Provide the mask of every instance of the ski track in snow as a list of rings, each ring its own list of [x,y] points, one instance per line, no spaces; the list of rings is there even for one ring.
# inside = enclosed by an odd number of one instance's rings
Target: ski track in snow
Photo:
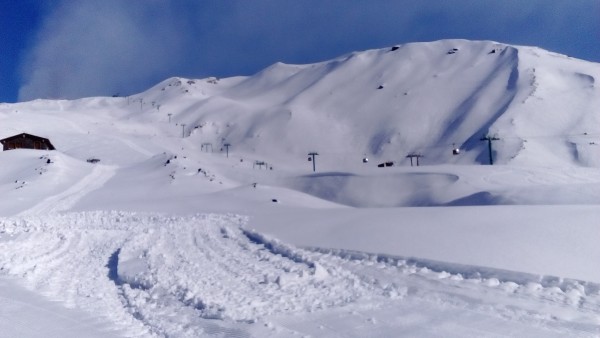
[[[37,205],[18,214],[20,216],[54,213],[60,211],[67,210],[88,193],[101,187],[114,175],[117,167],[115,166],[99,165],[95,165],[92,171],[78,182],[69,188],[62,192],[47,198]]]
[[[241,337],[260,336],[287,337],[307,333],[306,323],[298,329],[294,323],[318,314],[316,323],[330,316],[344,316],[363,323],[346,332],[349,320],[330,321],[327,327],[315,327],[314,335],[358,337],[408,327],[410,323],[390,315],[399,309],[431,308],[443,315],[453,314],[450,321],[458,326],[454,336],[491,336],[498,333],[476,328],[479,320],[493,323],[500,331],[505,322],[513,330],[522,326],[537,336],[554,337],[572,335],[593,337],[600,334],[600,285],[549,277],[542,278],[511,272],[494,271],[364,253],[322,249],[300,249],[243,228],[246,218],[234,215],[202,215],[182,217],[116,212],[86,212],[6,218],[0,220],[0,272],[25,279],[28,285],[48,296],[111,321],[129,335],[182,337],[215,336]]]

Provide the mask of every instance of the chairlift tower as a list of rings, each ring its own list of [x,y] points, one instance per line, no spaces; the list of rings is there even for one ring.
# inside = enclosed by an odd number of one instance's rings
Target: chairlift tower
[[[201,144],[201,150],[206,149],[206,152],[208,152],[208,148],[210,147],[210,151],[213,152],[213,150],[212,143],[208,142]]]
[[[490,165],[493,165],[492,145],[492,141],[496,141],[501,139],[495,136],[488,136],[490,135],[483,137],[479,140],[484,141],[488,141],[489,162]]]
[[[262,169],[262,166],[265,166],[265,168],[268,168],[268,164],[266,162],[262,161],[256,160],[253,165],[253,169],[254,169],[256,165],[257,167],[258,165],[259,169]]]
[[[316,165],[315,156],[320,155],[316,152],[311,152],[307,155],[312,156],[307,160],[312,161],[313,167],[313,172],[317,171],[316,170]]]
[[[226,153],[228,159],[228,155],[229,147],[232,145],[229,143],[225,143],[224,146],[226,149]]]
[[[423,155],[415,153],[411,153],[406,156],[406,158],[410,158],[411,166],[412,168],[413,164],[413,158],[416,158],[416,166],[419,166],[419,158],[424,157]]]

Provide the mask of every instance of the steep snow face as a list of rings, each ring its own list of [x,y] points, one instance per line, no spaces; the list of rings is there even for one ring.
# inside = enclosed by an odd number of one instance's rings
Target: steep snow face
[[[547,52],[536,48],[522,47],[520,55],[521,64],[519,68],[520,80],[527,91],[521,92],[517,102],[503,118],[503,123],[505,127],[506,145],[520,143],[520,148],[511,162],[551,165],[569,163],[575,163],[586,166],[596,167],[600,165],[598,158],[600,151],[598,147],[600,132],[598,125],[600,121],[600,91],[595,82],[600,75],[600,68],[595,64]],[[537,152],[538,156],[531,156]]]
[[[486,55],[484,47],[446,42],[422,47],[410,46],[396,50],[378,50],[356,53],[334,61],[313,66],[321,71],[311,71],[319,76],[311,81],[311,85],[292,98],[288,105],[314,116],[319,122],[313,126],[315,135],[328,135],[325,147],[339,153],[349,148],[378,157],[382,157],[416,151],[430,155],[429,163],[439,163],[438,156],[447,153],[453,143],[470,148],[476,147],[475,143],[467,143],[473,134],[485,133],[489,126],[511,100],[514,94],[514,89],[507,90],[512,73],[517,64],[517,50],[508,47],[497,55]],[[441,143],[448,145],[444,151],[429,149]],[[335,139],[331,136],[339,133],[341,137]],[[303,135],[298,135],[298,143]],[[447,160],[450,156],[442,156]]]

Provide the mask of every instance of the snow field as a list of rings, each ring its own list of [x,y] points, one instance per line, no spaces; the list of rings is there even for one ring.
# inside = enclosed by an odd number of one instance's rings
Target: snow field
[[[599,337],[600,284],[597,216],[600,202],[600,150],[598,65],[530,47],[510,46],[489,41],[444,40],[354,53],[313,65],[274,65],[253,76],[224,79],[169,79],[142,93],[128,97],[52,101],[46,100],[0,105],[0,139],[25,131],[51,139],[57,152],[17,150],[0,153],[0,217],[0,244],[0,273],[19,282],[3,284],[10,289],[20,284],[72,308],[57,314],[83,313],[83,324],[92,315],[124,336],[163,337],[225,336],[230,337],[476,337],[517,336],[536,337]],[[493,145],[494,166],[489,166],[485,135],[499,136]],[[419,167],[409,167],[408,153],[424,154]],[[318,151],[315,174],[305,154]],[[42,310],[53,307],[17,292]],[[264,161],[274,170],[255,168],[255,161]],[[376,168],[383,161],[395,161],[394,168]],[[64,321],[56,319],[56,332],[65,332]],[[229,157],[222,150],[230,142]]]
[[[258,318],[273,314],[310,312],[351,303],[370,291],[358,277],[347,271],[312,260],[301,250],[280,244],[262,245],[260,235],[242,231],[239,227],[243,217],[210,215],[185,218],[115,213],[58,214],[47,219],[40,217],[2,220],[0,246],[3,255],[0,270],[25,279],[31,287],[73,306],[79,307],[108,318],[136,334],[171,334],[185,332],[187,337],[203,333],[202,319],[220,319],[230,321],[254,323]]]
[[[327,317],[330,333],[359,337],[370,330],[384,334],[396,329],[427,330],[401,320],[403,311],[409,308],[431,311],[437,306],[448,322],[455,320],[465,325],[456,335],[474,337],[472,316],[483,319],[502,333],[501,322],[510,322],[510,330],[520,327],[537,335],[558,336],[562,334],[592,335],[600,333],[600,285],[549,277],[539,280],[537,276],[504,271],[344,250],[311,250],[299,249],[245,228],[247,218],[235,215],[200,215],[184,217],[117,212],[87,212],[8,218],[0,219],[0,272],[26,279],[29,286],[52,298],[111,321],[128,335],[193,337],[202,335],[221,334],[236,336],[267,335],[285,337],[302,333],[327,334],[317,323]],[[344,327],[360,316],[371,314],[361,320],[372,324],[344,333]],[[311,324],[302,321],[315,316],[320,319]],[[337,317],[347,312],[348,318]]]

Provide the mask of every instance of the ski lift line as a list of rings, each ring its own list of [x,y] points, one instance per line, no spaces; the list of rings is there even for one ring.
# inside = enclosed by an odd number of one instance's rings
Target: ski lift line
[[[529,136],[525,135],[521,136],[505,136],[501,137],[501,139],[510,140],[518,139],[525,140],[525,141],[531,139],[562,139],[572,137],[600,137],[600,133],[580,133],[578,134],[565,134],[547,135],[543,135]]]
[[[563,134],[549,135],[527,136],[526,135],[520,136],[506,136],[498,137],[502,140],[513,140],[518,139],[526,141],[529,139],[556,138],[556,139],[572,137],[600,137],[600,133],[579,133],[575,134]],[[462,144],[460,143],[437,143],[432,145],[421,147],[413,148],[417,151],[429,149],[434,149],[452,147],[461,148],[456,146],[456,144]]]
[[[542,139],[555,138],[557,139],[571,137],[600,137],[600,133],[589,133],[566,134],[545,135],[529,136],[525,135],[519,136],[497,136],[501,140],[513,140],[517,139],[525,141],[529,139]],[[411,148],[416,152],[425,152],[425,150],[444,149],[449,148],[462,150],[461,146],[465,142],[453,142],[451,143],[436,143],[431,145],[419,147]],[[346,151],[328,151],[326,147],[324,150],[321,146],[319,152],[325,156],[330,155],[334,156],[339,155],[347,156],[348,152]],[[363,157],[369,157],[365,155],[370,153],[363,153]]]

